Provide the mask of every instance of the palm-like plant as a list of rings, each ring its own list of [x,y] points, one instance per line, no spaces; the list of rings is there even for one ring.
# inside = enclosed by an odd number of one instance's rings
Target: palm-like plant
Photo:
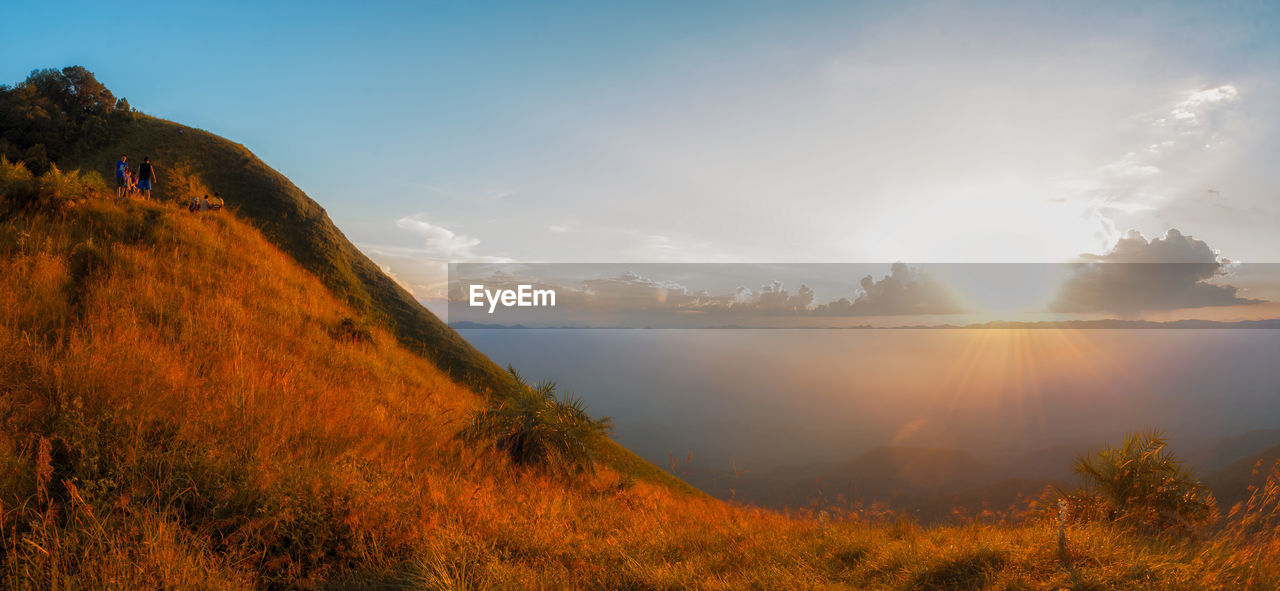
[[[86,198],[93,192],[95,183],[81,174],[79,170],[62,171],[55,165],[51,165],[48,171],[38,178],[39,192],[36,202],[29,205],[48,211],[61,211],[76,200]]]
[[[497,405],[477,412],[469,425],[458,434],[463,440],[490,445],[507,453],[514,462],[521,465],[540,466],[571,472],[590,471],[594,469],[596,443],[612,429],[610,418],[594,419],[589,416],[582,400],[571,395],[557,396],[557,385],[550,380],[530,385],[514,368],[508,367],[517,385],[510,396]]]
[[[1129,435],[1121,447],[1104,446],[1093,454],[1077,458],[1073,469],[1087,480],[1087,487],[1101,496],[1108,507],[1107,515],[1110,519],[1163,529],[1173,527],[1191,529],[1209,521],[1215,513],[1215,501],[1207,489],[1184,463],[1166,450],[1167,440],[1159,430]]]

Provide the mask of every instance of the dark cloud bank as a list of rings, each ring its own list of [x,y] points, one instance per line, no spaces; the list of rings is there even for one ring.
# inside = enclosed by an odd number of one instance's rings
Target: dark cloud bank
[[[1214,279],[1228,274],[1232,262],[1221,257],[1204,242],[1171,228],[1164,237],[1148,240],[1141,234],[1132,230],[1104,255],[1086,254],[1081,257],[1085,262],[1078,264],[1050,307],[1051,312],[1066,313],[1110,312],[1130,316],[1145,311],[1156,311],[1263,303],[1264,301],[1239,297],[1238,288],[1230,285],[1209,283]]]
[[[815,291],[803,283],[793,292],[776,279],[755,289],[742,286],[730,293],[713,294],[703,290],[694,291],[681,282],[654,278],[630,270],[601,278],[541,281],[523,275],[539,273],[536,268],[524,268],[513,274],[499,270],[472,279],[493,288],[513,289],[520,283],[532,284],[537,289],[556,289],[559,300],[555,309],[492,315],[451,304],[450,320],[492,323],[525,321],[554,326],[695,326],[698,318],[722,325],[755,325],[754,319],[789,317],[832,318],[938,316],[968,314],[946,283],[926,267],[914,267],[898,261],[882,276],[864,275],[851,295],[822,303],[816,302]],[[1105,254],[1082,254],[1078,263],[1069,263],[1067,278],[1045,311],[1060,314],[1114,314],[1131,321],[1143,312],[1254,304],[1264,301],[1242,297],[1237,287],[1222,282],[1234,266],[1203,242],[1174,229],[1151,241],[1132,230]],[[1022,276],[1024,266],[1010,264],[988,280],[1010,282],[1036,279]],[[451,301],[464,301],[460,283],[451,283]]]

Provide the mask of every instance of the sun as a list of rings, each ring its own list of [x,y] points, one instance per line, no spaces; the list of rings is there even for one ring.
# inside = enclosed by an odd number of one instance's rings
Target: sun
[[[959,264],[930,265],[930,272],[946,281],[953,291],[953,295],[960,305],[984,321],[996,320],[1029,321],[1050,319],[1048,310],[1067,275],[1068,270],[1065,265],[1033,263],[973,263]]]

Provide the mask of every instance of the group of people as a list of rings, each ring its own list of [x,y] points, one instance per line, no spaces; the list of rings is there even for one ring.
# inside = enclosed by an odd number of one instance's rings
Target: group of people
[[[156,171],[148,157],[144,157],[143,162],[135,169],[130,169],[127,162],[127,155],[122,155],[120,159],[115,166],[115,173],[117,185],[117,197],[121,198],[128,197],[141,196],[146,199],[150,198],[152,186],[156,180]]]
[[[194,197],[188,205],[188,210],[193,213],[198,212],[215,211],[219,210],[223,207],[224,203],[220,196],[220,193],[215,192],[212,201],[208,195],[204,195],[202,198]]]
[[[117,185],[117,198],[140,196],[145,199],[150,199],[152,187],[157,179],[155,166],[150,162],[149,157],[144,157],[143,162],[135,169],[130,168],[127,161],[127,155],[122,155],[115,166],[115,173]],[[208,194],[201,197],[193,197],[187,208],[191,212],[217,211],[223,208],[224,202],[219,193],[215,191],[212,200]]]

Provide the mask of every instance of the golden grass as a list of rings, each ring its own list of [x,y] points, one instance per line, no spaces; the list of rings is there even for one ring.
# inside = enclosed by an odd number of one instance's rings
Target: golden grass
[[[61,212],[9,215],[0,225],[0,516],[0,580],[6,589],[247,589],[252,588],[595,589],[981,589],[1275,589],[1280,580],[1275,526],[1277,487],[1262,490],[1222,526],[1194,541],[1150,536],[1100,524],[1071,525],[1067,555],[1059,555],[1056,525],[1038,519],[928,527],[851,513],[785,515],[694,496],[608,470],[561,477],[512,465],[501,454],[475,451],[454,438],[471,413],[489,403],[377,328],[368,329],[371,340],[339,338],[344,320],[361,321],[359,314],[231,212],[191,215],[175,203],[112,202],[103,190]]]

